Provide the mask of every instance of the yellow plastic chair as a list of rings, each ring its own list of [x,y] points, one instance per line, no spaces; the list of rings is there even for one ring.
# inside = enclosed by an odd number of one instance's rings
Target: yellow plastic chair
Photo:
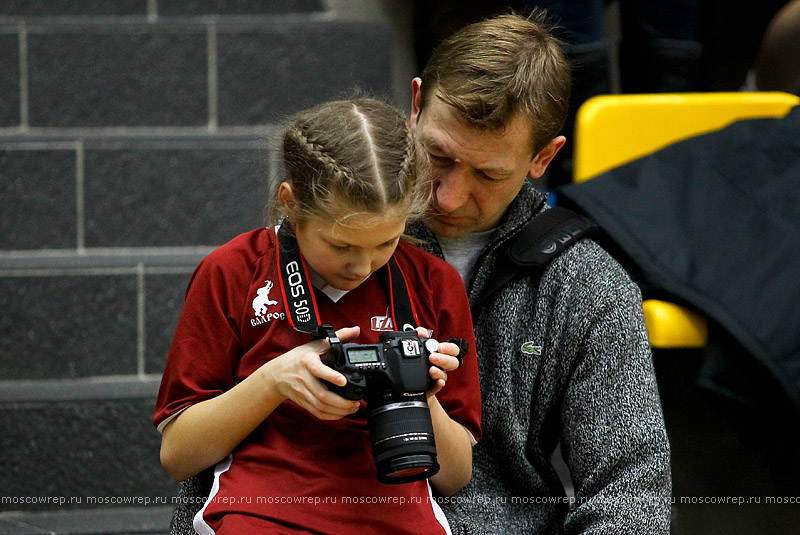
[[[675,142],[697,135],[720,129],[737,120],[749,118],[782,117],[794,106],[800,104],[800,97],[782,92],[754,92],[724,93],[643,94],[633,95],[604,95],[591,98],[579,108],[576,118],[573,163],[573,177],[575,182],[582,182],[620,165],[644,156]],[[696,348],[706,346],[708,332],[707,321],[702,315],[673,303],[657,300],[644,300],[643,307],[650,343],[653,348]]]

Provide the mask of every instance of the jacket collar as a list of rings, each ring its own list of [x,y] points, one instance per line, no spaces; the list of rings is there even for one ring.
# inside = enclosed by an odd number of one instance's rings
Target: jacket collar
[[[478,295],[488,278],[495,259],[497,248],[515,234],[533,217],[546,207],[547,194],[534,188],[531,180],[525,180],[520,191],[511,203],[486,248],[481,255],[474,269],[472,279],[468,289],[471,300]],[[443,259],[443,253],[435,236],[422,221],[415,221],[407,224],[406,233],[422,240],[417,246]]]

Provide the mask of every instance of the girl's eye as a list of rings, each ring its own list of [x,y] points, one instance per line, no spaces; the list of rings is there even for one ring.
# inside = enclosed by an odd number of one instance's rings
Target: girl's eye
[[[344,252],[348,250],[351,247],[347,245],[343,246],[339,246],[331,244],[331,247],[335,250],[340,252]]]

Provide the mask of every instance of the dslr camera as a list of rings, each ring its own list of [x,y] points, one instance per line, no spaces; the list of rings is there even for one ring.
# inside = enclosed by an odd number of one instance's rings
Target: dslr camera
[[[331,349],[322,359],[325,364],[344,375],[348,382],[342,387],[327,383],[329,389],[350,400],[366,399],[368,414],[367,421],[373,454],[379,481],[388,484],[406,483],[431,477],[439,471],[430,412],[425,393],[434,383],[429,374],[429,355],[438,349],[439,344],[434,338],[422,338],[414,331],[397,331],[382,333],[377,344],[341,343],[330,326],[324,324],[322,328],[331,345]]]

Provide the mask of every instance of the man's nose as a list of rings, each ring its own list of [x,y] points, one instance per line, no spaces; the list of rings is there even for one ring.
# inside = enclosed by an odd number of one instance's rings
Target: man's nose
[[[456,211],[466,203],[469,197],[468,184],[468,177],[466,169],[460,165],[454,165],[452,168],[441,174],[438,178],[435,191],[437,207],[441,212],[450,213]]]

